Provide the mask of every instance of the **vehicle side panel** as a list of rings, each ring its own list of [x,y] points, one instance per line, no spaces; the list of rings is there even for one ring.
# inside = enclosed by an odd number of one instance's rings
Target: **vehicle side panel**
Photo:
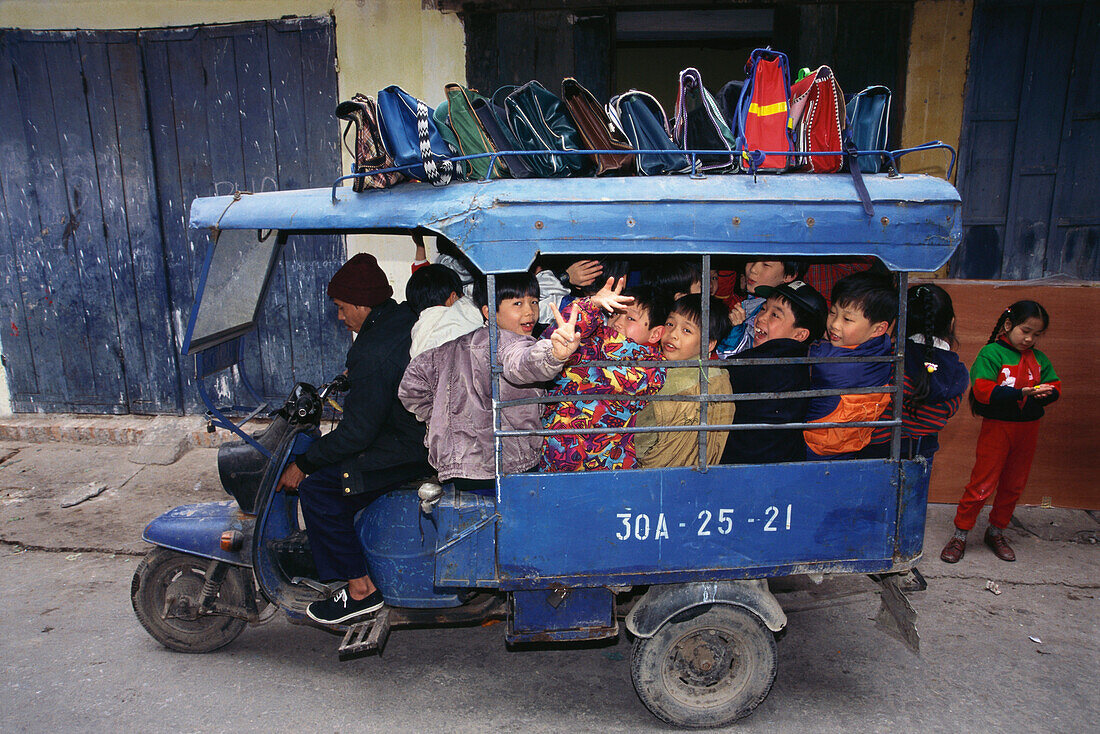
[[[511,475],[499,481],[498,567],[502,588],[532,588],[552,582],[578,586],[684,581],[699,578],[747,578],[806,572],[865,572],[887,570],[893,565],[898,511],[898,468],[889,461],[868,460],[712,467],[705,473],[687,467],[660,470]]]

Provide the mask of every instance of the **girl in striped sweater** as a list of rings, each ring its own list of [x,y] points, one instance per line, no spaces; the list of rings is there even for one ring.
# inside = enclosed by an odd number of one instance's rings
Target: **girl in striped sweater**
[[[1003,535],[1028,477],[1037,442],[1039,421],[1047,405],[1057,400],[1060,394],[1060,382],[1048,358],[1033,346],[1050,323],[1046,309],[1032,300],[1015,302],[1001,314],[986,346],[981,349],[972,367],[970,400],[972,411],[983,418],[972,475],[959,502],[955,519],[955,532],[941,553],[943,562],[955,563],[964,555],[966,537],[987,499],[995,494],[984,541],[1001,560],[1014,561],[1016,556]]]
[[[938,433],[958,410],[969,383],[968,370],[951,348],[956,344],[955,315],[950,295],[942,288],[933,284],[910,286],[907,296],[906,352],[904,384],[902,443],[901,458],[924,456],[930,464],[939,447]],[[859,458],[889,458],[892,427],[875,428],[870,445],[859,453]]]

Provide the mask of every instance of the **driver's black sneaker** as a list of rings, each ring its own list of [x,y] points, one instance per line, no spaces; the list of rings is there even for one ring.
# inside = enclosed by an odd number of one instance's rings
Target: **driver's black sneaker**
[[[339,624],[378,611],[384,604],[382,594],[377,590],[362,600],[356,600],[350,597],[345,587],[331,598],[311,603],[306,610],[308,617],[321,624]]]

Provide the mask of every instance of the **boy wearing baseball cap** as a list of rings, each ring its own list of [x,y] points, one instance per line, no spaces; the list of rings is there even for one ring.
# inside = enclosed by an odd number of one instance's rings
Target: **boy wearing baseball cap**
[[[827,311],[825,299],[813,288],[799,279],[774,286],[757,286],[756,293],[767,299],[754,320],[751,348],[729,358],[736,359],[806,357],[811,344],[824,334]],[[774,463],[804,460],[807,452],[801,429],[773,430],[761,429],[731,432],[720,462],[724,464]],[[806,390],[810,387],[810,366],[803,364],[779,364],[775,365],[734,365],[727,367],[733,391],[737,393],[772,392]],[[808,407],[809,399],[796,397],[739,401],[733,424],[778,424],[803,422]]]

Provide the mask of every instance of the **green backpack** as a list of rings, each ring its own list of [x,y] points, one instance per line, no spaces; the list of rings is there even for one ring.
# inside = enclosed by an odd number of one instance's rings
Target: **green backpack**
[[[474,101],[486,99],[476,92],[456,83],[450,83],[445,86],[446,100],[435,109],[434,118],[445,139],[463,156],[497,152],[495,147],[473,111]],[[485,178],[489,171],[491,158],[485,157],[462,162],[469,178]],[[505,176],[503,164],[498,158],[493,167],[491,178],[500,178]]]

